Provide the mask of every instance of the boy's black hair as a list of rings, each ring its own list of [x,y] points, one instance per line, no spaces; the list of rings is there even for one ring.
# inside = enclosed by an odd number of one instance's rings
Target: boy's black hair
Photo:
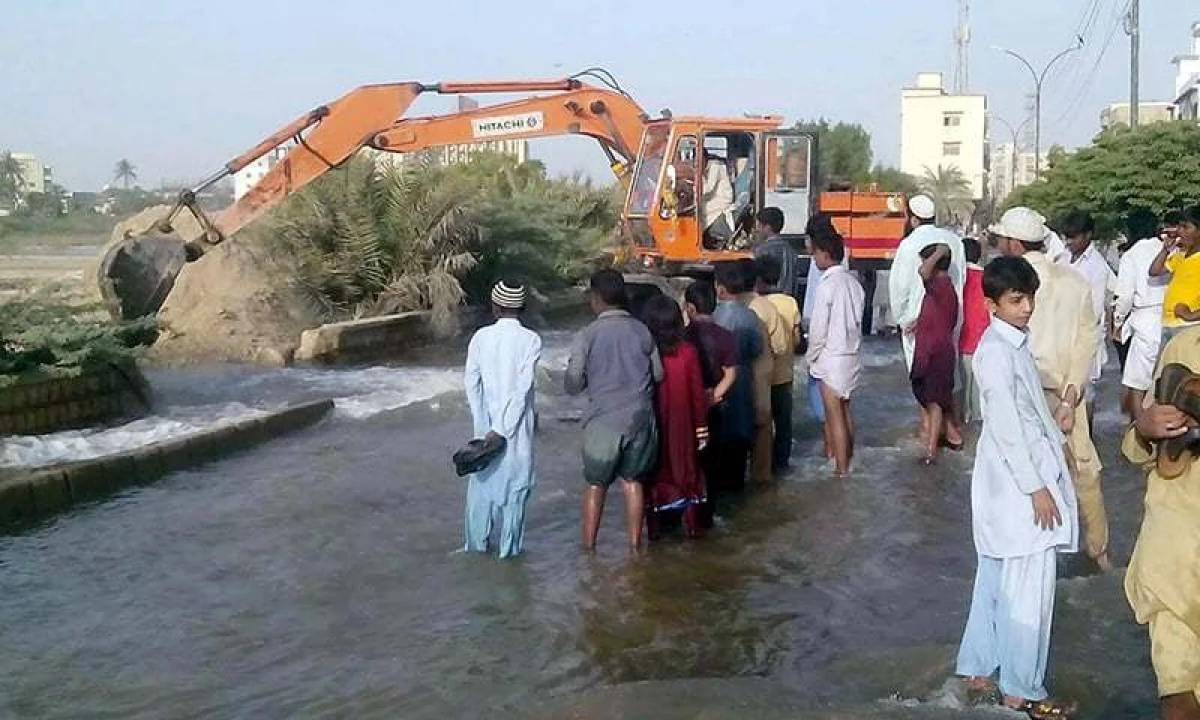
[[[1073,210],[1064,215],[1055,228],[1064,238],[1076,237],[1082,235],[1095,232],[1095,221],[1091,214],[1082,210]]]
[[[827,253],[836,263],[841,263],[845,255],[845,248],[842,236],[834,230],[823,230],[811,235],[809,240],[814,250],[819,249]]]
[[[976,238],[970,237],[966,237],[962,239],[965,257],[967,262],[978,264],[982,258],[982,248],[981,244]]]
[[[1011,291],[1034,296],[1040,286],[1040,281],[1034,268],[1024,258],[1003,256],[992,259],[984,269],[982,280],[983,294],[994,302],[999,302],[1002,296]]]
[[[590,278],[590,291],[607,306],[615,308],[623,308],[627,302],[625,282],[622,274],[614,269],[609,268],[596,271]]]
[[[1177,209],[1173,209],[1165,212],[1162,218],[1162,224],[1165,226],[1178,226],[1183,220],[1184,216],[1182,211]]]
[[[739,263],[735,262],[722,262],[715,265],[714,280],[716,285],[723,286],[729,293],[736,294],[743,292],[743,278],[742,269]]]
[[[693,282],[685,289],[684,296],[685,302],[694,306],[697,312],[703,315],[711,315],[716,309],[716,296],[714,284],[706,280],[698,280]]]
[[[935,243],[922,248],[919,253],[922,260],[926,260],[932,256],[939,246],[946,247],[943,243]],[[936,270],[944,272],[949,271],[951,256],[949,252],[940,257],[935,266]]]
[[[765,255],[756,259],[756,274],[758,279],[767,286],[773,288],[778,288],[782,273],[782,263],[779,258],[773,255]]]
[[[643,308],[641,316],[643,321],[649,329],[660,350],[664,352],[672,350],[684,340],[684,325],[682,315],[678,303],[671,298],[660,293],[648,299]]]
[[[739,268],[741,280],[741,292],[745,293],[754,291],[756,288],[756,280],[758,276],[758,264],[756,260],[751,258],[746,258],[735,261]]]
[[[831,216],[825,213],[818,213],[811,216],[806,224],[805,234],[811,237],[824,233],[836,233]]]
[[[766,207],[759,211],[756,216],[757,221],[769,227],[776,234],[781,233],[783,229],[785,220],[784,214],[780,208],[771,206],[773,207]]]
[[[1196,204],[1185,208],[1182,212],[1182,222],[1188,223],[1196,226],[1200,226],[1200,204]]]

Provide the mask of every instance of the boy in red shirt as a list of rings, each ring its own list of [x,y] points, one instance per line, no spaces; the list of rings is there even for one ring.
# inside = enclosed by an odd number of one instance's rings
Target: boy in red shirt
[[[975,238],[963,238],[963,244],[967,265],[962,304],[962,322],[959,344],[960,366],[962,381],[960,405],[964,425],[981,418],[979,390],[972,371],[972,359],[980,340],[990,321],[982,286],[983,269],[980,264],[982,256],[982,246]]]

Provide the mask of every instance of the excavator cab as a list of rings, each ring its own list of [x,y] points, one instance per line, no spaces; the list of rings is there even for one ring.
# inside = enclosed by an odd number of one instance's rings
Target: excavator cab
[[[815,139],[811,134],[790,130],[779,130],[780,119],[772,117],[734,120],[667,118],[647,122],[628,189],[622,230],[625,241],[641,268],[672,274],[690,274],[713,263],[747,257],[754,235],[756,213],[765,206],[779,206],[785,213],[784,235],[801,236],[814,207]]]

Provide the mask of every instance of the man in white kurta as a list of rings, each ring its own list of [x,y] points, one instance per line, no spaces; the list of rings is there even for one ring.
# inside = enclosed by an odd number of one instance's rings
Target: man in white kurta
[[[1109,293],[1115,288],[1116,277],[1108,263],[1093,242],[1095,226],[1092,216],[1085,212],[1075,212],[1067,215],[1060,228],[1066,237],[1067,249],[1055,259],[1056,264],[1073,269],[1082,276],[1090,288],[1094,315],[1097,321],[1096,348],[1089,384],[1085,390],[1085,400],[1089,406],[1089,418],[1093,415],[1095,387],[1102,373],[1103,366],[1108,361],[1106,323]]]
[[[1064,439],[1043,398],[1042,385],[1025,330],[1038,284],[1034,271],[1020,258],[997,258],[984,273],[1009,277],[1008,288],[988,300],[1001,303],[975,354],[973,364],[980,388],[983,423],[972,476],[972,525],[978,565],[970,611],[957,660],[957,674],[982,682],[999,671],[999,688],[1008,703],[1046,699],[1045,678],[1056,581],[1056,552],[1074,552],[1078,534],[1075,497],[1063,448]],[[1062,521],[1039,524],[1037,507],[1045,508],[1047,494]],[[1025,295],[1025,309],[1004,309],[1004,295]]]
[[[1158,236],[1139,240],[1120,259],[1113,303],[1113,320],[1120,342],[1128,344],[1128,351],[1122,377],[1122,384],[1126,396],[1122,400],[1122,406],[1132,419],[1152,384],[1161,344],[1162,330],[1162,305],[1170,276],[1153,277],[1149,276],[1149,268],[1161,250],[1163,242]]]
[[[518,317],[525,304],[526,289],[518,283],[501,281],[492,290],[492,305],[498,321],[474,333],[469,345],[465,370],[466,393],[472,416],[475,438],[495,433],[506,439],[504,452],[486,468],[472,475],[468,483],[465,525],[465,551],[487,552],[495,517],[500,516],[499,558],[518,555],[522,548],[525,509],[534,480],[534,379],[543,343],[537,334],[521,325]]]
[[[952,231],[934,225],[935,209],[933,201],[926,195],[916,195],[909,201],[910,221],[915,228],[898,246],[890,267],[888,281],[889,301],[893,322],[899,326],[907,369],[911,370],[915,348],[915,326],[925,294],[924,283],[918,272],[922,262],[920,251],[929,245],[944,244],[950,248],[951,261],[948,273],[957,293],[960,308],[966,276],[966,258],[961,238]],[[961,312],[955,331],[955,347],[961,322]]]

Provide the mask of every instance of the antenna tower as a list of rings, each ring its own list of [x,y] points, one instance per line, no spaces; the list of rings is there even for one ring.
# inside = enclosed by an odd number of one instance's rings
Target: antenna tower
[[[971,39],[969,21],[969,0],[958,0],[958,18],[955,31],[956,63],[954,77],[954,88],[956,94],[967,94],[969,86],[969,47]]]

